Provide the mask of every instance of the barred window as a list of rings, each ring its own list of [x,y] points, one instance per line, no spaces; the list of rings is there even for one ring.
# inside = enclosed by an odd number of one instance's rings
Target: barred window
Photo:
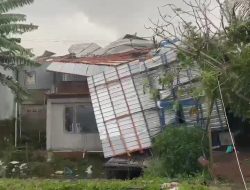
[[[65,125],[64,127],[67,132],[74,133],[97,133],[97,128],[93,110],[91,106],[89,105],[68,105],[66,106],[65,107]]]

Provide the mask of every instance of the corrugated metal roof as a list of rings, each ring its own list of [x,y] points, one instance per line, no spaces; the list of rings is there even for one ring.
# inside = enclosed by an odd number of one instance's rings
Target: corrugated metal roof
[[[112,68],[106,71],[88,78],[88,82],[93,106],[101,140],[105,157],[111,157],[116,155],[138,151],[151,147],[151,138],[160,132],[160,121],[157,109],[156,108],[156,102],[151,97],[150,93],[144,93],[143,83],[148,77],[148,75],[154,75],[155,71],[147,71],[162,64],[161,57],[159,56],[147,60],[144,62],[139,62],[138,60]],[[167,56],[169,62],[176,60],[176,55],[171,52]]]
[[[176,52],[172,50],[165,54],[155,57],[144,62],[134,61],[127,64],[120,65],[88,78],[88,83],[100,137],[105,157],[110,157],[141,150],[146,149],[151,147],[151,139],[157,135],[161,130],[161,126],[172,123],[176,120],[176,112],[172,109],[164,111],[165,119],[164,124],[162,124],[161,116],[159,114],[160,109],[158,109],[156,103],[151,97],[150,93],[145,92],[144,86],[145,80],[149,80],[153,79],[152,84],[155,87],[161,89],[159,82],[159,77],[168,70],[176,69],[178,65]],[[192,82],[199,75],[195,68],[189,69],[185,72],[181,72],[174,78],[174,86],[184,85],[187,90],[178,98],[185,99],[192,97],[189,89]],[[207,106],[204,102],[200,102],[199,117],[195,118],[191,118],[189,111],[192,107],[192,105],[184,108],[185,121],[192,125],[199,125],[199,122],[206,123]],[[213,108],[211,126],[215,128],[225,127],[225,116],[221,106],[220,100],[217,100]],[[166,100],[173,102],[174,98],[172,93],[167,93],[173,89],[166,89],[164,93],[167,94]]]
[[[100,49],[101,49],[101,47],[95,43],[83,43],[81,44],[74,44],[68,49],[69,53],[74,54],[75,54],[76,57],[82,57],[93,56],[95,55],[94,52]]]
[[[39,57],[38,56],[37,61],[42,64],[45,63],[50,63],[54,62],[59,63],[67,63],[65,64],[72,63],[82,64],[97,65],[101,65],[116,66],[125,63],[129,62],[142,58],[149,59],[147,58],[153,57],[148,53],[152,50],[148,49],[141,49],[139,50],[133,50],[128,52],[109,55],[105,55],[88,57],[84,57],[78,58],[73,55],[69,54],[64,56],[53,57]]]
[[[89,57],[73,58],[66,58],[58,60],[58,62],[62,62],[67,63],[69,62],[74,63],[93,64],[100,65],[119,65],[123,63],[130,62],[134,60],[138,59],[142,57],[149,57],[147,54],[149,53],[150,49],[144,49],[142,50],[135,50],[123,53],[119,53],[110,55],[106,55]]]

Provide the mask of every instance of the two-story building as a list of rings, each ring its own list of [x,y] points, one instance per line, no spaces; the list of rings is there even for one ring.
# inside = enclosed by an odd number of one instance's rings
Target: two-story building
[[[130,35],[126,35],[122,38],[104,48],[100,48],[95,44],[80,44],[72,46],[69,50],[70,54],[63,56],[54,56],[53,53],[46,51],[43,56],[38,57],[37,61],[42,65],[35,68],[27,68],[20,76],[20,81],[25,88],[30,92],[29,98],[22,104],[21,108],[22,122],[21,121],[22,134],[36,139],[42,143],[46,135],[46,149],[53,152],[97,152],[102,151],[101,145],[87,82],[87,77],[97,74],[115,66],[147,56],[153,46],[152,42]]]

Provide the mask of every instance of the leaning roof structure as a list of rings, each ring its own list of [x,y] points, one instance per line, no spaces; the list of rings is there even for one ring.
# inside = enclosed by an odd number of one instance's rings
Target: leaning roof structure
[[[146,93],[143,85],[145,80],[154,79],[150,81],[155,88],[160,88],[158,81],[165,69],[174,69],[174,65],[178,64],[177,56],[175,50],[170,50],[160,55],[144,61],[136,60],[104,71],[96,75],[88,77],[88,83],[97,124],[105,158],[120,155],[137,151],[142,151],[151,147],[151,143],[153,138],[162,131],[163,126],[172,123],[176,118],[176,113],[171,109],[166,109],[162,107],[166,102],[162,101],[166,99],[168,104],[173,104],[174,98],[171,94],[171,89],[163,90],[161,94],[162,100],[157,103],[152,97],[150,93]],[[193,101],[189,93],[190,81],[199,75],[198,70],[192,69],[180,74],[180,77],[176,77],[174,82],[177,86],[183,84],[187,90],[180,98],[184,104],[184,115],[187,122],[191,125],[199,125],[204,126],[206,122],[207,105],[203,102],[197,103]],[[211,123],[214,129],[225,127],[225,116],[221,106],[220,100],[217,100],[212,112],[212,119]],[[197,117],[191,117],[188,110],[194,106],[197,106]]]

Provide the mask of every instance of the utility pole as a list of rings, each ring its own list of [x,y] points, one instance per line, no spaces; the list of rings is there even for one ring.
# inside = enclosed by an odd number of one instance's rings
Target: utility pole
[[[18,112],[19,113],[18,98],[18,92],[16,92],[17,94],[16,93],[15,104],[15,138],[14,136],[15,140],[15,147],[17,147],[18,133],[18,120],[19,116]],[[17,70],[15,74],[16,80],[18,83],[18,77],[19,79],[18,74],[19,74]]]

